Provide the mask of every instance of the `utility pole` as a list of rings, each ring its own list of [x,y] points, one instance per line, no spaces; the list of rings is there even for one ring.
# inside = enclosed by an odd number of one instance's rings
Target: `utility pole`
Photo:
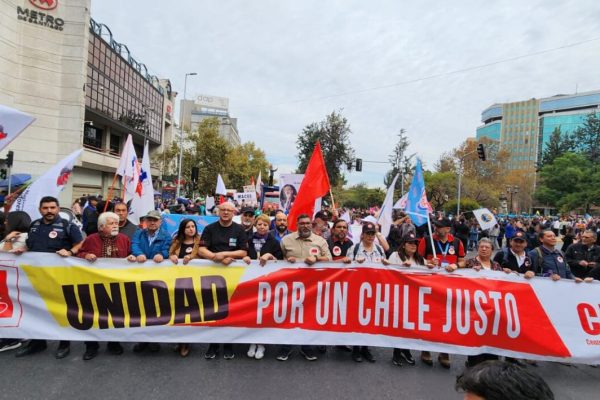
[[[183,127],[183,106],[181,111],[180,109],[180,138],[179,142],[180,148],[179,158],[178,173],[178,178],[176,192],[176,198],[180,198],[181,188],[182,162],[183,156],[183,136],[184,132]],[[185,104],[187,87],[187,80],[188,76],[194,76],[198,74],[194,72],[190,73],[185,73],[184,88],[183,104]]]

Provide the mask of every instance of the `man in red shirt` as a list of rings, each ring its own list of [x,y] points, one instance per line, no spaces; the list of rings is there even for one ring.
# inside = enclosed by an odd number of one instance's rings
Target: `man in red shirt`
[[[98,232],[87,236],[76,256],[82,258],[90,262],[94,262],[98,258],[121,258],[125,259],[130,253],[131,245],[129,238],[124,234],[119,232],[119,216],[112,212],[104,212],[98,218]],[[85,343],[86,349],[82,359],[87,361],[96,357],[99,349],[99,343],[87,341]],[[119,342],[109,342],[106,349],[112,354],[119,355],[123,353],[123,349]]]
[[[434,265],[446,269],[449,273],[465,266],[465,250],[461,240],[450,234],[452,223],[448,218],[443,218],[435,221],[435,231],[432,238],[428,237],[424,237],[420,242],[418,248],[418,253],[429,261]],[[450,361],[448,353],[439,353],[438,360],[443,367],[449,369],[450,367]],[[432,365],[433,363],[431,355],[428,351],[421,352],[421,361],[428,365]],[[435,246],[435,258],[434,255],[433,246]]]

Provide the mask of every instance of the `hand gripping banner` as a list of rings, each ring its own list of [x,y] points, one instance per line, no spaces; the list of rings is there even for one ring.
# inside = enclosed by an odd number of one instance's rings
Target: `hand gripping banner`
[[[570,361],[593,364],[600,363],[600,284],[538,278],[527,280],[519,276],[502,272],[462,270],[451,274],[444,271],[376,265],[321,263],[317,267],[273,261],[263,268],[254,263],[248,266],[240,262],[225,267],[203,260],[195,260],[185,266],[168,262],[136,264],[124,260],[100,259],[92,264],[78,258],[61,258],[52,254],[27,253],[18,257],[3,253],[0,263],[0,337],[38,338],[72,340],[178,342],[211,342],[289,344],[363,345],[449,352],[455,354],[491,353],[529,359]]]

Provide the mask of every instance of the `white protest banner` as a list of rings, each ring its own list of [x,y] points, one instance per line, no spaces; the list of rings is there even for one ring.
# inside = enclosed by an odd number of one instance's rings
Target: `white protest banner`
[[[236,197],[234,197],[238,204],[254,205],[257,203],[257,199],[256,192],[252,191],[253,192],[239,192],[234,195]]]
[[[472,211],[476,218],[482,230],[486,230],[494,227],[497,223],[495,216],[486,208],[477,209]]]
[[[20,256],[4,253],[0,262],[0,338],[18,337],[40,339],[111,341],[201,342],[346,345],[362,345],[466,354],[490,353],[519,358],[600,364],[600,307],[598,303],[599,282],[578,284],[571,280],[554,281],[540,276],[529,280],[515,274],[465,269],[450,273],[442,269],[408,268],[370,264],[352,264],[343,267],[335,263],[320,262],[317,268],[298,263],[272,262],[261,268],[254,260],[249,266],[238,260],[225,267],[206,260],[193,260],[188,264],[175,266],[168,260],[158,263],[131,264],[124,259],[98,259],[94,264],[75,257],[62,258],[51,253],[26,253]]]

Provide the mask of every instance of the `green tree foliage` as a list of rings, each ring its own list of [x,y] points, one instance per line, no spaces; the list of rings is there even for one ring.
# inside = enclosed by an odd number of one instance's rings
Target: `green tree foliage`
[[[575,148],[577,152],[582,154],[591,162],[595,164],[600,164],[600,114],[592,113],[589,114],[584,122],[583,126],[577,128],[573,133],[573,139],[575,143]]]
[[[410,177],[414,168],[413,161],[415,154],[407,155],[407,150],[410,143],[405,130],[401,129],[398,135],[398,140],[393,150],[388,159],[392,167],[386,174],[384,178],[384,185],[389,188],[395,176],[401,171],[404,182],[399,178],[394,189],[401,196],[402,183],[404,183],[404,192],[406,192],[410,183]]]
[[[567,152],[574,151],[574,142],[572,137],[567,134],[562,134],[560,126],[557,126],[553,131],[548,142],[543,150],[542,157],[538,164],[538,168],[541,168],[545,165],[551,164],[556,158],[561,156]]]
[[[436,172],[424,171],[424,180],[428,199],[434,210],[440,210],[444,209],[445,204],[451,200],[456,198],[457,190],[457,178],[455,173],[450,171],[442,172]]]
[[[461,198],[461,213],[474,210],[482,207],[478,202],[470,198]],[[457,199],[453,199],[444,204],[443,208],[445,212],[455,215],[457,208]]]
[[[350,139],[351,130],[347,120],[341,113],[333,111],[332,113],[326,116],[325,120],[307,125],[297,139],[298,158],[299,162],[297,173],[303,173],[305,172],[316,142],[320,140],[324,159],[331,186],[343,185],[345,181],[342,171],[342,167],[352,163],[354,158],[354,151],[351,146]]]
[[[340,205],[349,208],[367,208],[373,206],[381,206],[385,197],[385,192],[379,188],[371,189],[364,183],[360,183],[347,189],[337,189],[335,193],[336,205]]]
[[[268,177],[269,165],[265,155],[264,151],[259,148],[252,142],[247,142],[239,146],[233,147],[227,156],[226,178],[226,184],[230,187],[239,189],[246,185],[250,184],[251,177],[257,178],[260,171],[263,177]]]
[[[555,159],[552,164],[545,165],[540,172],[540,184],[535,193],[535,198],[544,204],[558,207],[563,213],[578,209],[588,212],[591,206],[600,203],[600,169],[582,154],[568,153]]]

